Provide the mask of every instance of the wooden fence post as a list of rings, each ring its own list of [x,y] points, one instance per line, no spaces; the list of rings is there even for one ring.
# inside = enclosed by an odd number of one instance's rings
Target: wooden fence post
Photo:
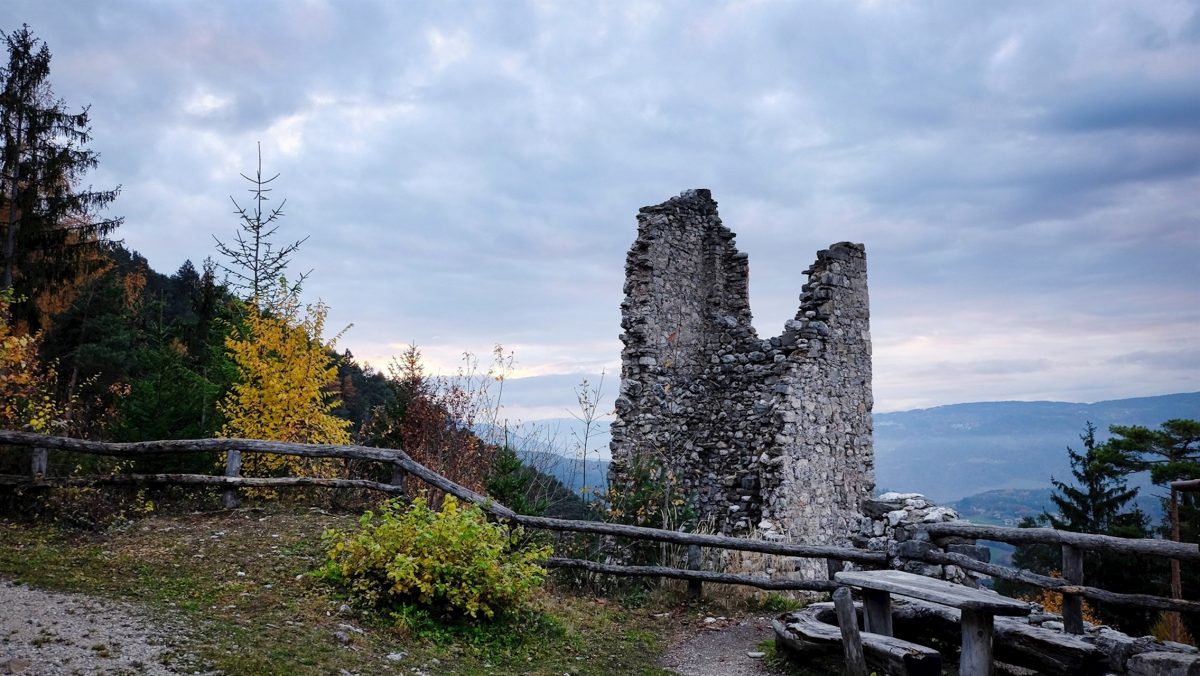
[[[227,453],[227,458],[225,476],[230,477],[240,477],[241,459],[240,451],[230,449]],[[227,509],[233,509],[237,507],[239,503],[236,488],[230,487],[224,491],[223,498],[223,506]]]
[[[841,633],[846,669],[845,673],[849,676],[867,676],[869,672],[865,658],[855,610],[849,587],[839,587],[832,595],[838,620],[838,625]]]
[[[844,567],[844,563],[840,560],[827,558],[826,563],[828,578],[830,580],[835,580],[836,573],[842,571]]]
[[[1064,627],[1067,633],[1079,635],[1084,633],[1082,606],[1083,600],[1081,596],[1064,594],[1062,602],[1062,612]],[[1063,578],[1074,586],[1083,585],[1083,561],[1082,552],[1077,548],[1071,545],[1063,544],[1062,548]]]
[[[687,557],[687,566],[688,570],[700,571],[701,567],[701,550],[699,545],[689,545]],[[702,582],[699,580],[688,580],[688,597],[691,599],[699,599],[702,595]]]
[[[408,474],[399,463],[393,463],[392,468],[392,475],[390,483],[391,485],[400,486],[404,495],[407,495],[406,486],[406,479]]]
[[[45,477],[48,471],[48,449],[41,447],[34,447],[31,454],[31,476],[35,481]]]
[[[880,634],[886,636],[893,636],[892,609],[891,596],[889,592],[870,589],[862,590],[863,600],[864,630],[870,633]]]

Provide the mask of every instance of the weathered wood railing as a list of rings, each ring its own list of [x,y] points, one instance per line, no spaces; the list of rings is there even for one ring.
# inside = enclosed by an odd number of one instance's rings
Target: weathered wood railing
[[[942,538],[955,537],[996,541],[1012,544],[1038,544],[1061,545],[1063,578],[1057,578],[979,561],[963,554],[939,551],[920,539],[901,543],[900,556],[934,564],[950,564],[997,578],[1019,582],[1054,591],[1063,594],[1063,620],[1066,631],[1076,634],[1083,633],[1082,599],[1087,598],[1098,602],[1171,611],[1200,612],[1200,602],[1166,598],[1150,595],[1117,593],[1083,585],[1083,551],[1092,551],[1145,555],[1184,561],[1200,562],[1200,548],[1197,544],[1148,539],[1131,539],[1102,535],[1076,533],[1048,528],[1016,528],[969,524],[958,521],[919,525],[917,529],[934,542]]]
[[[193,485],[223,487],[231,490],[244,487],[293,487],[364,488],[392,494],[404,493],[403,478],[407,473],[442,491],[481,506],[491,515],[526,527],[554,531],[578,532],[701,547],[754,552],[800,558],[821,558],[839,565],[829,565],[830,578],[843,560],[870,567],[883,566],[887,559],[883,553],[847,548],[690,533],[619,524],[522,515],[421,465],[401,450],[357,446],[317,445],[238,439],[213,439],[110,443],[0,430],[0,445],[33,448],[30,475],[0,475],[0,485],[40,487],[98,485]],[[203,452],[232,454],[265,453],[315,458],[342,458],[373,461],[394,466],[392,484],[367,480],[302,477],[236,477],[240,462],[226,462],[227,476],[195,474],[133,474],[68,477],[47,476],[47,454],[54,450],[127,458],[147,457],[157,455]],[[688,580],[693,593],[699,594],[699,583],[708,582],[749,586],[772,590],[832,591],[836,586],[832,579],[810,580],[780,579],[699,570],[698,550],[687,569],[658,566],[626,566],[552,556],[549,566],[623,576],[650,576]]]
[[[110,443],[0,430],[0,445],[32,448],[29,475],[0,475],[0,485],[21,486],[143,485],[147,484],[216,486],[232,490],[245,487],[294,487],[363,488],[391,494],[404,493],[403,480],[407,474],[458,498],[478,504],[494,517],[534,529],[586,533],[688,545],[688,569],[659,566],[629,566],[558,557],[550,558],[550,566],[614,575],[664,577],[690,581],[689,593],[698,594],[702,582],[742,585],[771,590],[831,591],[838,586],[831,580],[843,561],[874,569],[888,565],[885,553],[848,548],[691,533],[610,523],[522,515],[421,465],[401,450],[347,445],[317,445],[238,439],[213,439]],[[921,539],[900,543],[900,557],[930,563],[956,565],[964,569],[1052,590],[1064,594],[1064,623],[1069,631],[1082,632],[1081,597],[1101,602],[1175,611],[1200,612],[1200,602],[1137,594],[1121,594],[1083,585],[1081,550],[1093,550],[1142,554],[1200,562],[1200,548],[1196,544],[1073,533],[1044,528],[1020,529],[949,522],[919,525],[928,540],[952,537],[993,540],[1017,544],[1058,544],[1063,547],[1064,579],[982,562],[961,554],[939,551]],[[227,476],[192,474],[134,474],[75,477],[48,476],[48,453],[53,450],[128,458],[199,452],[236,454],[265,453],[313,458],[337,458],[373,461],[393,466],[392,482],[308,477],[237,477],[240,462],[226,462]],[[780,579],[699,570],[699,546],[800,558],[821,558],[827,561],[829,579],[800,580]]]

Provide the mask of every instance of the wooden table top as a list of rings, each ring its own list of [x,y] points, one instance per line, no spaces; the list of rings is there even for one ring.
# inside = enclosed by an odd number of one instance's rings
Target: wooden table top
[[[965,610],[984,611],[997,615],[1027,615],[1032,611],[1029,603],[1012,599],[989,591],[971,588],[941,580],[895,570],[879,570],[875,571],[845,571],[836,573],[835,580],[840,583],[915,598]]]

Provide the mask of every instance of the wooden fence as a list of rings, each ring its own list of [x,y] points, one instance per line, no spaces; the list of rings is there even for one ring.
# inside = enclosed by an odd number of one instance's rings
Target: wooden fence
[[[549,559],[550,566],[623,576],[649,576],[689,580],[692,594],[699,594],[702,582],[742,585],[771,590],[833,591],[837,586],[831,577],[847,561],[869,569],[888,566],[886,553],[847,548],[690,533],[610,523],[522,515],[432,471],[399,450],[357,446],[317,445],[235,439],[174,440],[132,443],[109,443],[0,430],[0,446],[32,448],[30,474],[0,476],[0,486],[167,485],[192,485],[225,487],[225,505],[234,504],[238,487],[311,487],[364,488],[391,494],[403,494],[403,478],[409,474],[442,491],[478,505],[494,517],[534,529],[586,533],[684,545],[688,546],[688,567],[629,566],[558,557]],[[1082,550],[1134,553],[1200,563],[1200,548],[1196,544],[1073,533],[1044,528],[1020,529],[953,523],[921,524],[919,538],[899,544],[901,558],[936,564],[949,564],[997,578],[1013,580],[1056,591],[1064,596],[1064,626],[1073,633],[1083,632],[1081,599],[1170,611],[1200,612],[1200,602],[1137,594],[1121,594],[1083,585]],[[127,458],[201,452],[227,454],[226,475],[176,474],[130,474],[81,477],[47,476],[48,454],[53,450]],[[367,480],[300,477],[251,478],[239,476],[241,453],[266,453],[314,458],[337,458],[373,461],[393,466],[392,483]],[[956,537],[1000,541],[1015,544],[1056,544],[1062,546],[1064,578],[1055,578],[983,562],[962,554],[943,551],[934,545],[941,539]],[[700,547],[763,553],[789,557],[826,559],[830,579],[800,580],[700,571]]]

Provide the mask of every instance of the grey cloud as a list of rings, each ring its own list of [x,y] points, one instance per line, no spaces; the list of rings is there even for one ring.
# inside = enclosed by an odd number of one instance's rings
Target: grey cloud
[[[226,197],[244,188],[236,172],[252,169],[255,140],[264,141],[264,169],[281,173],[278,194],[290,200],[285,232],[311,236],[295,266],[315,269],[307,291],[332,303],[331,323],[355,321],[343,345],[375,355],[397,342],[548,344],[589,364],[615,361],[624,253],[634,237],[636,209],[694,187],[710,187],[751,260],[753,304],[764,334],[773,334],[795,311],[803,272],[816,250],[841,239],[866,242],[870,259],[874,320],[880,338],[935,326],[966,339],[994,329],[971,314],[979,311],[1007,330],[1023,321],[1054,336],[1112,325],[1104,358],[1185,335],[1174,315],[1200,295],[1196,274],[1200,138],[1189,74],[1200,71],[1199,56],[1186,42],[1198,20],[1187,3],[956,3],[932,6],[891,3],[407,3],[367,2],[49,3],[15,0],[0,6],[0,28],[26,19],[53,49],[55,89],[73,105],[91,102],[101,165],[94,182],[125,184],[116,211],[128,217],[121,236],[164,271],[212,253],[210,233],[226,236],[236,227]],[[1000,351],[950,363],[956,377],[1001,398],[997,380],[1018,392],[1047,394],[1039,378],[1063,378]],[[876,358],[881,383],[907,368],[883,351]],[[1098,375],[1074,390],[1124,392]],[[928,404],[951,391],[921,378]],[[217,99],[210,108],[192,105],[205,93]]]
[[[1133,79],[1097,82],[1074,92],[1068,92],[1060,101],[1054,102],[1045,115],[1045,123],[1053,129],[1069,131],[1090,131],[1132,128],[1153,130],[1158,133],[1174,130],[1200,132],[1200,87],[1193,73],[1175,80]]]
[[[966,362],[939,362],[931,365],[930,372],[944,375],[965,376],[975,375],[986,376],[1012,376],[1035,373],[1044,371],[1051,365],[1049,361],[1044,359],[990,359]]]
[[[1121,365],[1147,367],[1155,369],[1166,369],[1170,370],[1185,369],[1200,369],[1200,349],[1182,349],[1169,351],[1137,351],[1118,355],[1110,359],[1109,363]]]

